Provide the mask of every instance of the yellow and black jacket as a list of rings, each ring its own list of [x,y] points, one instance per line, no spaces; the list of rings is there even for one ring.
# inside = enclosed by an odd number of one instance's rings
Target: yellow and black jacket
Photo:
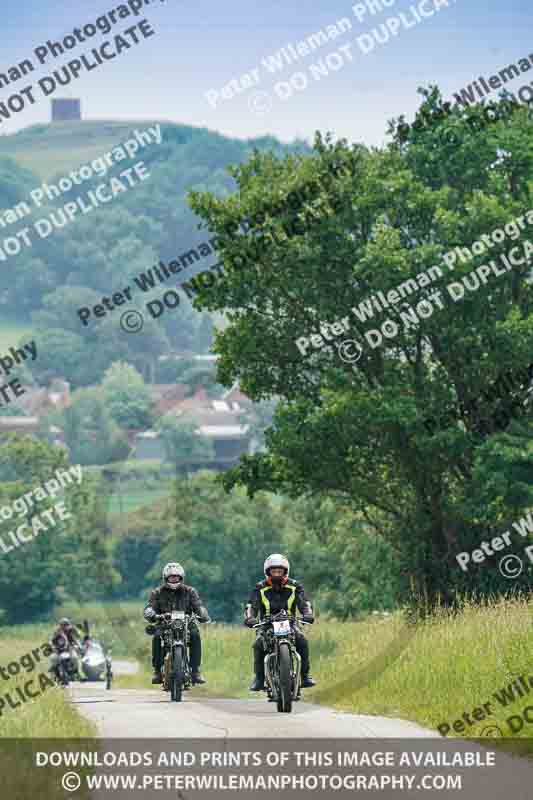
[[[296,609],[303,615],[312,615],[312,609],[310,601],[306,596],[303,584],[289,578],[286,583],[278,587],[272,585],[266,580],[257,583],[249,598],[245,613],[245,619],[252,612],[254,617],[261,619],[267,616],[272,615],[284,609],[290,615],[296,615]]]

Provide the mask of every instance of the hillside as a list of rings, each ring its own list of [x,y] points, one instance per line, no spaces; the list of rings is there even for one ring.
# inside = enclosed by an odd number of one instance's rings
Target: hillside
[[[16,330],[12,322],[30,326],[41,343],[39,360],[30,368],[39,382],[62,376],[75,387],[98,383],[107,366],[120,358],[136,365],[147,378],[158,355],[173,351],[206,352],[212,341],[213,321],[222,322],[221,316],[196,311],[183,291],[179,308],[157,320],[147,319],[142,334],[132,339],[120,329],[118,313],[83,327],[76,311],[81,307],[94,307],[101,297],[131,285],[134,277],[149,270],[161,260],[167,262],[199,245],[207,237],[198,230],[198,220],[186,201],[190,190],[209,190],[222,197],[235,190],[235,183],[226,168],[247,161],[255,151],[267,151],[279,158],[310,151],[306,143],[299,141],[286,145],[269,136],[246,140],[227,137],[206,128],[144,120],[96,120],[31,126],[13,135],[0,136],[0,208],[2,215],[2,238],[14,237],[26,227],[31,233],[18,252],[10,252],[0,284],[0,322],[5,324],[5,334],[0,339],[11,346],[25,330]],[[142,160],[144,179],[124,189],[109,202],[93,204],[90,195],[119,175]],[[136,130],[145,134],[144,144],[126,157],[115,150],[109,166],[103,161],[104,155],[133,137]],[[209,260],[185,259],[183,281],[216,264],[216,254],[211,252]],[[90,169],[79,185],[63,188],[59,180],[86,165]],[[65,203],[75,204],[80,200],[90,213],[77,213],[71,222],[61,217]],[[139,311],[146,313],[146,302],[160,298],[162,286],[138,294]],[[38,205],[30,194],[44,182],[62,189],[40,194],[44,201]],[[25,202],[29,210],[19,220],[7,211]],[[44,237],[36,223],[49,226]]]
[[[13,135],[0,137],[0,156],[7,156],[15,159],[20,165],[29,169],[44,180],[61,171],[68,171],[87,161],[97,157],[120,142],[137,123],[105,121],[83,121],[74,123],[68,122],[49,125],[34,125]]]
[[[61,173],[70,171],[95,158],[99,157],[127,138],[134,129],[144,130],[148,127],[155,125],[156,121],[142,120],[138,121],[87,120],[83,121],[33,125],[13,135],[0,136],[0,155],[12,158],[21,166],[30,170],[41,179],[46,180]],[[160,123],[181,132],[184,141],[193,137],[195,131],[202,130],[171,123]]]
[[[46,180],[61,172],[71,170],[101,155],[124,140],[136,128],[142,130],[157,124],[157,121],[147,120],[118,121],[112,120],[84,120],[79,122],[68,122],[34,125],[11,135],[0,136],[0,157],[5,156],[12,158],[21,166],[30,170],[40,178]],[[172,128],[183,142],[194,140],[197,136],[220,137],[216,132],[205,129],[159,121],[168,130]],[[268,140],[264,138],[253,141],[259,149],[263,149]],[[273,138],[268,144],[278,144]]]

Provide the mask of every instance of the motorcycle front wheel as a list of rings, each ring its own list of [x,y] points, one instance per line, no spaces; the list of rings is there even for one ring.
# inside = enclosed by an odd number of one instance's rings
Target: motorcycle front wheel
[[[282,642],[279,647],[279,687],[277,705],[277,710],[280,712],[290,713],[292,710],[292,671],[290,647],[288,643]]]
[[[182,646],[178,646],[173,649],[173,655],[169,679],[170,685],[171,701],[177,702],[181,702],[182,698],[182,693],[184,678],[184,660]]]
[[[62,667],[60,667],[57,674],[58,680],[60,686],[65,688],[69,686],[69,678],[68,673],[66,669]]]

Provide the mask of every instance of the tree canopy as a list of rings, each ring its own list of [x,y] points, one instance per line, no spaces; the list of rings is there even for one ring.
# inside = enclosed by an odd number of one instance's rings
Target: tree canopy
[[[348,503],[393,544],[401,570],[419,596],[451,598],[456,589],[478,589],[479,575],[461,573],[454,556],[511,521],[533,501],[533,430],[531,412],[516,418],[502,432],[495,423],[479,435],[479,421],[491,416],[480,394],[497,378],[502,366],[522,370],[531,360],[533,333],[531,258],[455,303],[443,289],[520,242],[493,243],[490,252],[456,264],[439,282],[417,289],[417,304],[441,287],[443,308],[414,325],[403,324],[404,302],[387,309],[386,316],[398,325],[398,335],[374,348],[365,345],[362,358],[349,365],[331,348],[302,357],[294,340],[319,333],[320,324],[348,318],[350,325],[347,337],[365,344],[365,333],[382,322],[361,323],[351,309],[380,290],[385,295],[397,285],[442,262],[443,256],[455,247],[466,247],[532,209],[533,122],[524,107],[517,107],[507,119],[487,125],[480,107],[454,108],[443,122],[439,89],[430,86],[417,115],[433,122],[400,134],[391,120],[392,143],[378,150],[317,135],[312,157],[255,153],[246,163],[231,170],[239,192],[221,200],[209,192],[190,192],[191,207],[218,238],[226,278],[198,296],[198,307],[226,311],[230,325],[215,338],[215,350],[220,353],[219,380],[229,387],[236,379],[251,399],[282,397],[267,437],[268,451],[246,459],[223,477],[227,489],[242,483],[252,495],[261,488],[297,496],[324,493]],[[459,405],[459,423],[430,436],[421,420]],[[513,403],[524,387],[498,403]],[[455,135],[443,137],[443,125]]]

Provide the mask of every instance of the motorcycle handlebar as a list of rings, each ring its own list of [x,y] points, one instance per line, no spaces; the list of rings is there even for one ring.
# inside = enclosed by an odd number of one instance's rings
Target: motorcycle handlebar
[[[250,627],[253,629],[270,624],[271,624],[274,618],[273,616],[269,616],[262,621]],[[306,625],[314,624],[304,620],[300,617],[297,621],[295,617],[289,617],[291,624],[297,624],[295,623]]]
[[[154,622],[168,622],[172,621],[170,611],[160,615],[156,615],[153,619]],[[197,620],[202,622],[202,620],[198,615],[193,612],[192,614],[185,614],[185,619],[192,620]],[[209,618],[203,622],[207,623],[212,622],[211,618]]]

